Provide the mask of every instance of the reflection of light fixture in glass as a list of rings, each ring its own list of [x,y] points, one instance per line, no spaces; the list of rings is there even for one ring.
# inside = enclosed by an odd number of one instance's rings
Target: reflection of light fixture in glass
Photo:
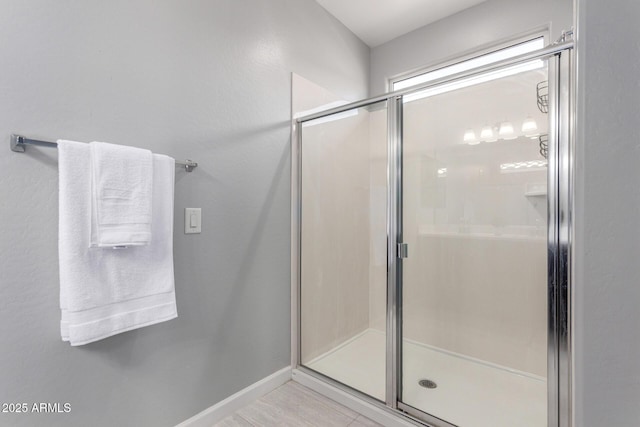
[[[524,135],[530,138],[534,138],[538,136],[539,135],[538,130],[537,124],[535,120],[529,116],[524,121],[521,129]]]
[[[479,144],[480,141],[476,139],[476,137],[475,132],[471,129],[467,129],[464,134],[464,142],[466,142],[470,145],[474,145]]]
[[[502,138],[506,140],[509,140],[517,138],[517,135],[515,135],[513,126],[510,122],[506,121],[501,123],[498,134]]]
[[[439,178],[448,176],[447,175],[447,168],[441,168],[437,169],[437,175]]]
[[[484,126],[481,131],[480,138],[480,140],[487,142],[493,142],[497,140],[494,136],[494,132],[492,127],[490,126]]]
[[[530,161],[526,161],[507,163],[500,164],[500,169],[501,173],[517,172],[521,172],[534,171],[542,170],[547,167],[547,160],[532,160]]]

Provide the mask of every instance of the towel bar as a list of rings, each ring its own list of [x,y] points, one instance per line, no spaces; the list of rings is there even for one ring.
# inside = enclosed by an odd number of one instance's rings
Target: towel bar
[[[10,147],[12,151],[17,152],[25,152],[25,145],[33,145],[52,148],[57,148],[57,143],[53,142],[30,139],[20,135],[12,134],[10,140]],[[198,163],[191,160],[179,161],[176,160],[175,164],[179,165],[184,166],[186,172],[190,172],[198,166]]]

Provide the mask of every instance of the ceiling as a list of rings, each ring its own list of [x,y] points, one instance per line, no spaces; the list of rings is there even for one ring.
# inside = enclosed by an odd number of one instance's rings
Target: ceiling
[[[487,0],[315,0],[323,7],[346,26],[369,46],[374,47],[421,27],[483,2]]]

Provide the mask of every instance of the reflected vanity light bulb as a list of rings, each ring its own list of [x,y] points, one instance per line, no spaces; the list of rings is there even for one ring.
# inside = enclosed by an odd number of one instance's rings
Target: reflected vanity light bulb
[[[476,137],[475,132],[471,129],[467,129],[464,134],[463,140],[470,145],[475,145],[479,143],[480,141],[476,139]]]
[[[506,140],[511,140],[517,138],[517,135],[515,135],[513,126],[510,122],[506,121],[500,125],[499,133],[498,131],[500,137]]]
[[[521,130],[524,135],[528,137],[533,138],[538,136],[538,129],[537,124],[535,120],[529,116],[523,122]]]
[[[497,140],[494,136],[494,134],[493,130],[491,126],[484,126],[481,131],[480,138],[480,140],[487,142],[493,142]]]

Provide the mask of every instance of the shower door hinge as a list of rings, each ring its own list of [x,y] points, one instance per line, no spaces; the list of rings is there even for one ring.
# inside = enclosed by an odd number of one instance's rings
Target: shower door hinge
[[[397,257],[400,258],[407,258],[408,256],[408,244],[404,243],[398,243],[397,246]]]

